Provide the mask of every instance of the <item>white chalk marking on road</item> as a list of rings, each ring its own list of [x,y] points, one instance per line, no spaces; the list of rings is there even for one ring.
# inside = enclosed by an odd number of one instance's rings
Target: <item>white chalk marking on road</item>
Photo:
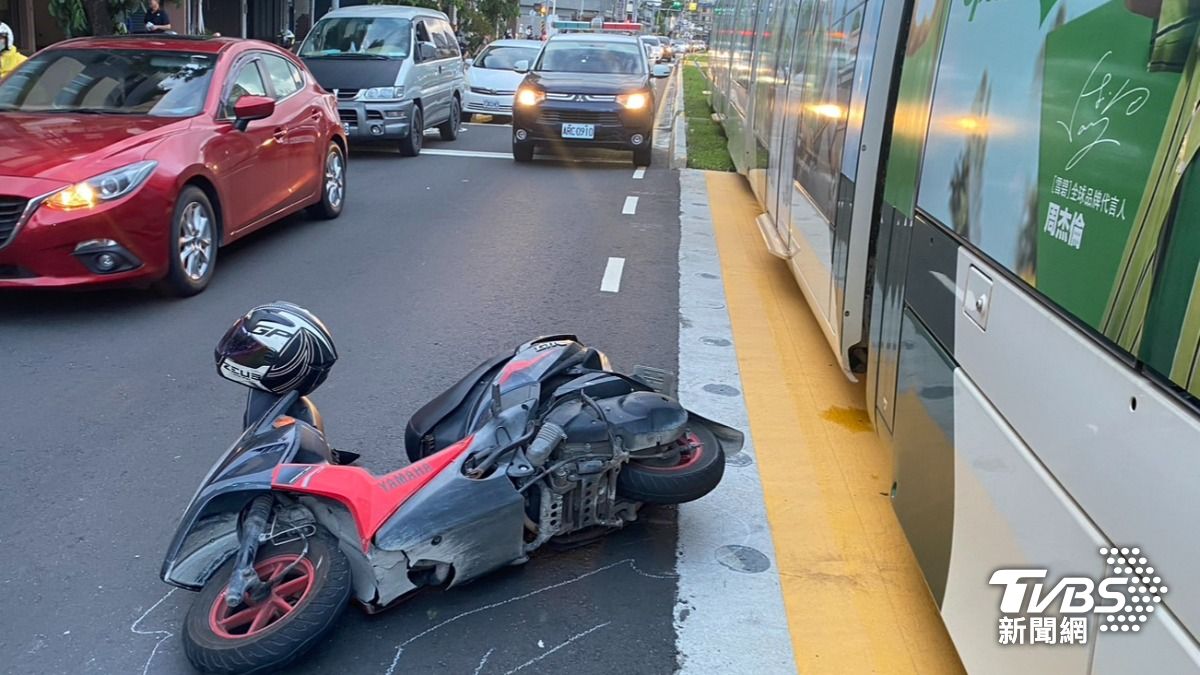
[[[476,669],[475,670],[473,675],[480,675],[484,667],[487,663],[490,656],[495,650],[495,648],[491,648],[485,653]]]
[[[640,167],[635,170],[633,175],[633,179],[640,180],[644,178],[646,170],[645,167]]]
[[[617,257],[609,257],[602,279],[600,290],[604,292],[616,293],[619,292],[625,259]]]
[[[134,634],[149,636],[159,636],[157,641],[154,646],[143,667],[142,675],[146,675],[153,659],[163,642],[173,637],[175,633],[165,630],[143,630],[138,628],[138,625],[150,614],[172,595],[176,589],[172,588],[165,595],[152,605],[136,620],[131,624],[130,629]]]
[[[455,150],[431,148],[422,149],[423,154],[443,156],[466,157],[504,159],[512,160],[512,153],[496,152]]]
[[[392,675],[395,671],[400,657],[405,647],[419,639],[463,618],[535,596],[543,593],[576,583],[590,577],[622,565],[629,565],[634,572],[641,576],[654,579],[674,579],[678,576],[674,574],[659,574],[642,571],[638,566],[634,558],[626,558],[579,575],[511,598],[466,611],[443,621],[419,633],[397,646],[397,652],[385,674]]]
[[[572,637],[560,644],[548,650],[542,654],[506,672],[505,675],[511,675],[549,656],[557,651],[582,638],[613,623],[610,621],[595,626]]]
[[[711,673],[769,673],[781,675],[796,672],[771,532],[767,520],[758,467],[754,464],[728,467],[720,485],[703,499],[679,506],[676,568],[679,574],[677,602],[675,609],[676,648],[681,658],[680,675],[707,675]],[[731,324],[727,310],[720,261],[715,241],[704,172],[683,168],[680,177],[679,311],[679,400],[688,409],[746,432],[743,454],[754,459],[754,446],[743,396],[718,396],[705,390],[705,385],[719,383],[742,389]],[[754,547],[771,561],[771,569],[755,575],[738,572],[712,562],[715,549],[728,543]],[[745,649],[745,635],[755,635],[754,649]],[[722,519],[712,519],[712,513],[722,513]],[[720,344],[705,338],[720,338]]]
[[[627,215],[632,215],[636,214],[637,205],[638,205],[639,198],[635,196],[627,196],[623,205],[622,214]]]

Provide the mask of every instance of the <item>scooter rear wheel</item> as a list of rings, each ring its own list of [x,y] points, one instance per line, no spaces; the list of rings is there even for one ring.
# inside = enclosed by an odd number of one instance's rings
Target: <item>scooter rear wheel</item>
[[[224,595],[234,564],[232,559],[215,572],[196,598],[186,617],[182,637],[186,654],[192,665],[203,672],[234,674],[269,672],[285,666],[312,646],[328,631],[347,605],[352,589],[352,576],[348,561],[332,535],[320,528],[308,541],[308,551],[304,554],[304,542],[296,541],[276,546],[266,542],[259,548],[254,567],[261,580],[279,582],[262,602],[246,602],[232,609],[226,605]]]
[[[678,442],[680,446],[678,454],[667,460],[643,461],[633,460],[626,464],[618,475],[617,490],[620,495],[628,499],[655,504],[680,504],[698,499],[715,489],[723,476],[725,465],[725,457],[720,444],[714,434],[702,424],[694,424]]]

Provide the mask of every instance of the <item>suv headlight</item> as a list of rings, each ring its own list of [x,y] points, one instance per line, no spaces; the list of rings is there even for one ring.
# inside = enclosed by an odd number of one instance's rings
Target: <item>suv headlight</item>
[[[523,87],[517,92],[516,99],[517,104],[524,106],[531,106],[536,105],[545,99],[545,92],[528,87]]]
[[[361,97],[365,100],[397,100],[403,98],[404,92],[404,87],[375,87],[366,89],[362,92]]]
[[[63,210],[70,210],[92,208],[101,202],[117,199],[131,193],[143,184],[157,165],[157,161],[141,161],[91,178],[63,189],[47,198],[43,203],[51,207]]]
[[[645,108],[649,102],[649,97],[646,93],[640,92],[625,94],[617,96],[617,102],[627,109],[636,110]]]

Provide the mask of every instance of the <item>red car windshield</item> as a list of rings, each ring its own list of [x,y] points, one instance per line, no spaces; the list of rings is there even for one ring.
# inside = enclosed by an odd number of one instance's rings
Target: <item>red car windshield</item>
[[[96,113],[183,117],[195,116],[202,110],[216,60],[214,55],[172,51],[96,50],[92,49],[52,49],[34,56],[0,84],[0,110],[40,113]]]

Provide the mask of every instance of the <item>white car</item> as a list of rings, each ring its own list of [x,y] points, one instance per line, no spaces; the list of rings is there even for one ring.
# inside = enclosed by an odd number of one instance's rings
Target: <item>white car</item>
[[[664,49],[656,36],[646,35],[638,37],[646,52],[647,56],[651,63],[657,63],[663,60]]]
[[[543,43],[537,40],[497,40],[486,46],[470,64],[466,74],[467,90],[463,108],[464,121],[470,121],[474,114],[511,116],[515,91],[525,76],[524,71],[534,62]]]

